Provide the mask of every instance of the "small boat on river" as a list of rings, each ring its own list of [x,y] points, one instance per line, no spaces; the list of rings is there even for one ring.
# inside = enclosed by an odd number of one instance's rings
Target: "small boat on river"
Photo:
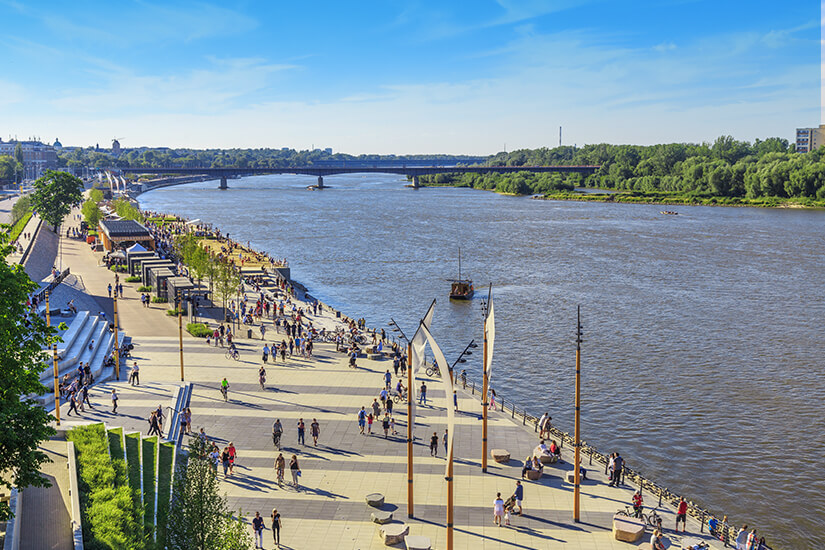
[[[660,211],[660,214],[667,215],[678,215],[679,213],[675,211]]]
[[[450,299],[463,300],[468,300],[473,297],[474,293],[473,281],[470,279],[463,279],[461,275],[461,261],[460,248],[459,250],[459,270],[458,279],[448,279],[451,282]]]

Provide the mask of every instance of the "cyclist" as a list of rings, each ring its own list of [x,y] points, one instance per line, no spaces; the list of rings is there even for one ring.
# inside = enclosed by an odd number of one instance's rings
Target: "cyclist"
[[[266,371],[265,369],[262,365],[259,369],[259,383],[262,391],[265,389],[266,375]]]
[[[637,490],[635,494],[633,495],[632,499],[632,503],[634,511],[635,518],[640,518],[642,513],[643,507],[643,498],[641,492],[641,490]]]
[[[221,382],[221,386],[220,390],[226,402],[228,399],[228,391],[229,385],[227,379],[226,380],[225,376]]]
[[[234,341],[229,344],[228,353],[236,359],[238,359],[239,355],[239,353],[235,345]]]
[[[282,428],[279,418],[274,422],[272,430],[273,440],[273,445],[278,447],[278,450],[281,450],[281,442]]]
[[[284,474],[285,470],[285,460],[282,454],[280,452],[275,461],[275,467],[277,475],[277,481],[280,487],[283,485]]]

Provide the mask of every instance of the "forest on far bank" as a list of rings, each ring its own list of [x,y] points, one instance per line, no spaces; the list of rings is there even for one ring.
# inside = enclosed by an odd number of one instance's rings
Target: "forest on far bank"
[[[686,197],[735,197],[758,199],[763,197],[825,199],[825,154],[821,149],[805,154],[796,153],[786,139],[772,138],[752,142],[738,141],[729,136],[722,136],[712,143],[694,144],[673,143],[648,146],[601,144],[520,150],[494,155],[486,164],[494,166],[591,165],[598,165],[602,168],[594,175],[519,172],[510,174],[440,174],[420,178],[423,184],[464,186],[516,194],[529,194],[571,191],[576,187],[589,187]]]

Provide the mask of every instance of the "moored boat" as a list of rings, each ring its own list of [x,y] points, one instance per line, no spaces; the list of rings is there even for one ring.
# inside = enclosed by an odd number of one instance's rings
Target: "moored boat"
[[[451,284],[450,299],[463,300],[468,300],[473,297],[474,293],[473,281],[470,279],[463,279],[461,275],[461,262],[460,247],[459,249],[459,274],[458,279],[450,279]]]

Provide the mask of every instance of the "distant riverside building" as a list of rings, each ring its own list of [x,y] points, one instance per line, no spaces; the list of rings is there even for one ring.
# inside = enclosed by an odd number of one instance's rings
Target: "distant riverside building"
[[[818,128],[796,128],[796,151],[800,153],[806,153],[816,149],[825,143],[825,124],[821,124]]]
[[[116,156],[120,155],[121,151],[121,146],[118,140],[114,139],[112,143],[112,153]]]
[[[38,141],[11,141],[5,142],[0,138],[0,156],[6,155],[13,157],[15,149],[18,143],[21,145],[23,156],[24,179],[36,179],[43,175],[47,169],[57,169],[57,154],[53,146],[42,143]]]

